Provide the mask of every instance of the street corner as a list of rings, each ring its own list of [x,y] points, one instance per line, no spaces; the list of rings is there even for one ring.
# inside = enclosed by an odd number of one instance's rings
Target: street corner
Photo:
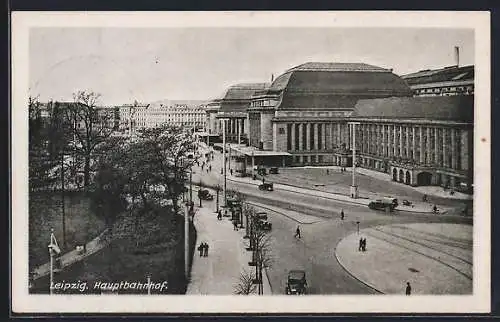
[[[335,256],[342,267],[353,277],[364,284],[384,294],[404,294],[406,282],[411,283],[414,294],[430,295],[445,294],[472,294],[472,227],[467,225],[453,224],[399,224],[392,225],[372,227],[350,235],[340,241],[335,250]],[[362,246],[364,239],[365,251]]]

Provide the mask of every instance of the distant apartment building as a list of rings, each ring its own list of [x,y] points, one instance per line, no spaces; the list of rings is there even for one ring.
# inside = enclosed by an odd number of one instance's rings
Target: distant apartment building
[[[474,95],[474,65],[470,65],[468,66],[452,66],[439,69],[429,69],[401,76],[413,91],[415,96],[446,96],[469,95]]]
[[[121,129],[127,130],[132,129],[154,128],[166,124],[183,127],[191,129],[200,129],[204,127],[206,122],[206,117],[205,106],[201,105],[197,106],[193,106],[174,104],[176,105],[166,106],[162,104],[127,104],[119,107]]]

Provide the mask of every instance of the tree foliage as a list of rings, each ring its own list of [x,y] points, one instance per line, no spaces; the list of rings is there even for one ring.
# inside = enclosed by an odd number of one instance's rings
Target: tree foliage
[[[144,130],[138,137],[129,139],[111,138],[99,146],[95,153],[98,155],[97,170],[92,190],[92,201],[95,209],[104,216],[107,223],[112,224],[116,219],[116,215],[111,213],[118,210],[125,211],[124,200],[129,204],[127,213],[134,217],[134,225],[136,233],[141,217],[146,216],[164,206],[171,205],[176,213],[179,209],[178,202],[183,192],[185,181],[185,173],[194,161],[186,156],[193,146],[192,136],[186,135],[179,128],[166,126],[160,128]]]

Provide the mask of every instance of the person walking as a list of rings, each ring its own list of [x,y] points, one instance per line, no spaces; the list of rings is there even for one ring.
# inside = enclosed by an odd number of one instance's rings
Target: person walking
[[[363,240],[362,251],[365,252],[366,251],[367,241],[365,237]]]
[[[204,256],[203,255],[204,249],[204,243],[202,243],[198,246],[197,250],[198,249],[200,257]]]
[[[208,170],[209,168],[210,173],[212,169],[212,168],[211,164],[210,163]]]
[[[360,238],[358,247],[358,251],[362,251],[363,243],[363,238]]]
[[[207,257],[208,255],[209,246],[208,243],[205,243],[204,250],[204,257]]]
[[[343,209],[341,209],[341,220],[344,220],[345,215]]]
[[[411,286],[409,282],[406,283],[406,288],[405,293],[407,296],[411,295],[411,290],[412,290]]]
[[[299,238],[300,239],[301,237],[301,233],[300,228],[301,227],[297,226],[295,235],[294,236],[295,238]]]

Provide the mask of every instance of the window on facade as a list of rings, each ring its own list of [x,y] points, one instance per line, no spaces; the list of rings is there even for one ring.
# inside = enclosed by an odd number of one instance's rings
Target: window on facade
[[[323,156],[322,155],[318,155],[318,163],[322,163],[323,161]]]
[[[321,123],[318,127],[318,149],[321,150],[322,150],[323,146],[322,138],[323,134],[322,132],[322,128]]]
[[[290,143],[292,143],[291,130],[292,124],[287,124],[287,150],[291,150],[292,148],[291,149],[292,144]]]
[[[285,134],[285,130],[284,127],[279,127],[278,130],[278,134],[283,135]]]
[[[309,145],[310,143],[310,150],[314,150],[315,149],[314,144],[314,128],[315,128],[314,124],[310,124],[309,134],[310,136]]]
[[[294,137],[295,143],[295,150],[299,150],[300,149],[299,142],[299,124],[295,124],[292,126],[295,126],[295,139]]]

